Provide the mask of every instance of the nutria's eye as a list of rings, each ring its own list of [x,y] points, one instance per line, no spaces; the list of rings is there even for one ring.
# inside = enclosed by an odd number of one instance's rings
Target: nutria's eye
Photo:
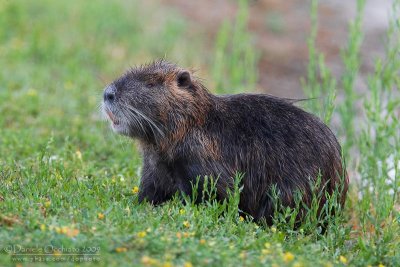
[[[148,88],[151,88],[155,86],[156,84],[152,82],[150,82],[146,84],[147,89]]]

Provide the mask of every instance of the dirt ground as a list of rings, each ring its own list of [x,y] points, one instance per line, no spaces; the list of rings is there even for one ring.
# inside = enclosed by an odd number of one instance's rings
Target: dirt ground
[[[250,2],[249,19],[249,28],[255,39],[256,46],[261,53],[259,64],[259,90],[283,97],[302,97],[300,78],[305,76],[308,55],[307,42],[310,26],[309,6],[311,2],[304,0],[283,1],[277,0],[258,0]],[[336,77],[340,77],[342,69],[340,55],[340,50],[346,43],[347,38],[348,22],[355,16],[356,0],[351,1],[335,0],[320,1],[318,44],[318,49],[325,54],[327,62]],[[237,2],[229,0],[206,0],[198,1],[176,0],[162,0],[165,4],[175,8],[192,22],[190,30],[206,36],[211,48],[220,24],[225,20],[234,18],[237,8]],[[373,67],[374,58],[383,53],[384,47],[384,38],[391,5],[391,0],[368,0],[366,6],[364,24],[365,37],[362,49],[363,62],[361,68],[361,76],[358,82],[362,88],[363,78]]]

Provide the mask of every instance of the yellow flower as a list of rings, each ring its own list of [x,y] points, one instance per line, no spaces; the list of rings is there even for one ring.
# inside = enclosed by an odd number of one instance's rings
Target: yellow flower
[[[57,256],[61,256],[62,254],[60,251],[56,250],[53,252],[53,255]]]
[[[56,172],[55,175],[57,179],[62,180],[63,180],[63,178],[59,172]]]
[[[268,249],[262,249],[261,252],[264,256],[265,255],[270,254],[271,251]]]
[[[158,263],[158,261],[157,260],[147,256],[143,256],[141,259],[142,264],[147,265],[154,265]]]
[[[148,234],[144,231],[140,231],[142,232],[138,232],[137,236],[140,238],[143,238]]]
[[[202,245],[206,244],[206,240],[205,239],[201,239],[200,238],[199,243]]]
[[[347,264],[347,258],[343,256],[340,256],[339,259],[340,262],[344,264]]]
[[[303,264],[300,262],[295,262],[293,265],[293,267],[303,267]]]
[[[67,230],[65,234],[65,235],[72,238],[73,237],[77,236],[79,234],[79,230],[77,229],[71,228],[67,228]]]
[[[127,250],[127,248],[125,247],[118,247],[114,250],[118,253],[126,252]]]
[[[284,262],[288,263],[289,262],[293,261],[295,256],[290,252],[286,252],[285,254],[284,252],[283,258]]]
[[[193,267],[192,263],[190,262],[185,262],[183,266],[186,267]]]
[[[44,205],[46,208],[50,207],[51,203],[51,201],[49,200],[45,202],[44,201]]]
[[[62,228],[61,226],[61,231],[59,231],[63,234],[67,234],[68,230],[68,227],[64,226]]]
[[[105,216],[103,213],[98,213],[97,216],[99,220],[103,220]]]
[[[74,228],[70,228],[66,226],[61,226],[63,227],[56,227],[54,228],[57,233],[59,234],[63,234],[69,237],[74,237],[78,235],[79,234],[79,230]],[[42,226],[41,227],[42,229]]]
[[[41,231],[45,231],[46,229],[46,225],[42,224],[40,226]]]
[[[378,266],[379,267],[385,267],[385,264],[384,266],[381,262]]]
[[[170,262],[166,262],[161,266],[166,267],[173,267],[173,264]]]
[[[190,227],[190,223],[188,221],[184,221],[183,224],[184,227],[189,228]]]
[[[150,264],[150,262],[152,259],[151,258],[147,256],[143,256],[141,260],[142,263],[145,264]]]
[[[137,194],[139,191],[139,189],[136,185],[134,188],[133,186],[132,192],[133,194]]]
[[[33,96],[37,96],[38,93],[37,92],[35,89],[32,88],[27,91],[27,95],[33,97]]]
[[[244,217],[242,216],[240,216],[239,219],[239,221],[243,222],[244,221]]]
[[[185,214],[185,210],[184,209],[180,209],[179,211],[180,215],[184,215]]]
[[[75,153],[78,159],[81,160],[82,160],[82,155],[80,151],[78,149]]]
[[[271,227],[270,230],[274,233],[278,230],[274,227]]]
[[[247,255],[246,252],[241,252],[239,255],[239,256],[241,259],[245,259]]]
[[[268,249],[271,247],[271,244],[268,242],[267,241],[264,245],[265,248]]]

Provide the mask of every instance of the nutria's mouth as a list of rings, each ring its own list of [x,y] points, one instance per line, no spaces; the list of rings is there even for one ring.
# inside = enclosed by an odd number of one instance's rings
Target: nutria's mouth
[[[119,125],[119,121],[114,115],[111,111],[107,110],[106,111],[106,112],[111,121],[112,121],[113,125]]]

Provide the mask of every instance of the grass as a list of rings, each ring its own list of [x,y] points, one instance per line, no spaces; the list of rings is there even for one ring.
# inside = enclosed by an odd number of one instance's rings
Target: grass
[[[331,75],[315,45],[317,14],[317,1],[312,1],[313,32],[310,38],[310,66],[304,85],[307,96],[321,98],[306,103],[308,108],[329,123],[335,115],[342,123],[338,131],[343,144],[352,181],[347,203],[342,216],[330,218],[332,223],[323,236],[317,228],[306,233],[303,229],[313,229],[311,221],[297,231],[282,223],[285,211],[278,217],[274,227],[266,228],[238,216],[236,204],[238,200],[237,189],[228,202],[221,204],[210,202],[203,205],[184,204],[175,200],[158,207],[137,203],[137,187],[139,183],[141,160],[134,143],[112,133],[99,117],[97,106],[101,98],[101,88],[130,65],[165,56],[184,65],[208,65],[218,92],[238,92],[255,86],[257,54],[251,44],[251,36],[246,30],[247,10],[246,1],[240,1],[240,11],[233,26],[227,23],[220,30],[213,52],[203,55],[194,55],[193,51],[205,51],[202,42],[187,30],[185,20],[171,10],[167,12],[156,5],[137,1],[35,1],[0,1],[0,265],[15,265],[8,249],[44,249],[55,256],[48,259],[63,259],[69,251],[99,254],[89,258],[103,266],[133,265],[156,266],[312,266],[359,266],[400,266],[400,206],[399,195],[400,145],[399,108],[400,38],[399,1],[394,1],[393,17],[386,41],[386,56],[377,60],[375,71],[368,77],[368,90],[363,96],[356,90],[354,82],[360,65],[359,48],[362,40],[361,25],[363,1],[359,1],[359,14],[350,28],[349,40],[343,51],[345,78],[337,80]],[[340,101],[335,95],[346,95],[345,101]],[[355,112],[354,103],[359,103],[362,109]]]

